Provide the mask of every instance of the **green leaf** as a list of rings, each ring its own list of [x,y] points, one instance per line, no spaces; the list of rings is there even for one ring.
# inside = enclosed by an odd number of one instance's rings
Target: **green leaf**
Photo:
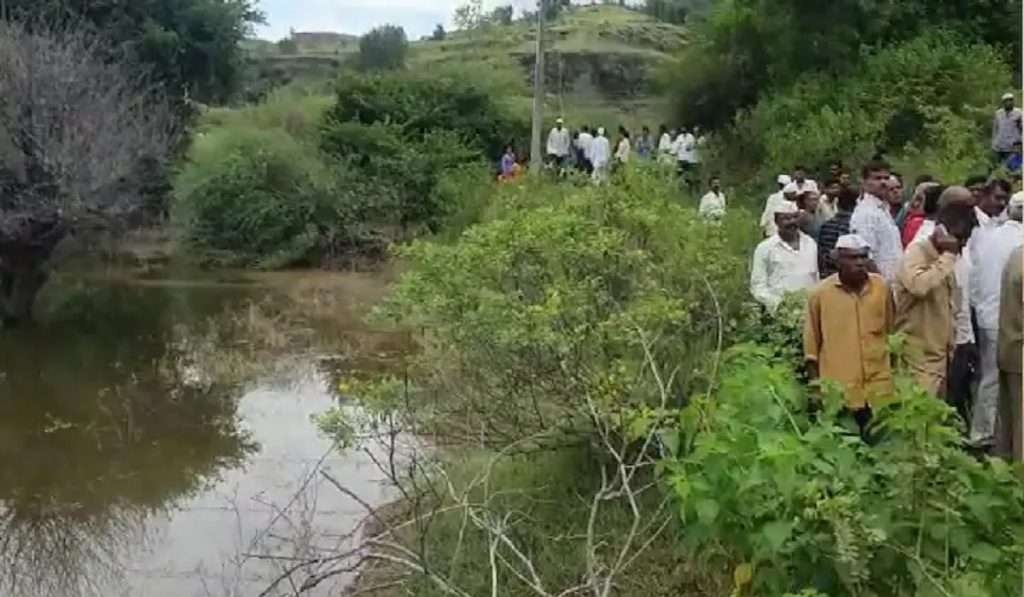
[[[720,511],[719,505],[715,501],[708,499],[702,499],[697,502],[696,506],[696,510],[699,520],[704,524],[710,525],[715,521]]]
[[[790,537],[794,526],[792,522],[784,521],[774,521],[765,525],[762,530],[763,535],[771,547],[773,551],[779,551],[782,547]]]
[[[968,554],[970,558],[988,564],[994,564],[1000,561],[1002,554],[998,549],[989,543],[985,542],[974,543]]]

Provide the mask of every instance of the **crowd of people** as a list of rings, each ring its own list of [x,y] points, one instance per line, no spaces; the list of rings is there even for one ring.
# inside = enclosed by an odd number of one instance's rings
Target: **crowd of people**
[[[907,339],[903,359],[921,387],[954,405],[968,423],[972,446],[1020,460],[1023,456],[1021,399],[1021,322],[1024,299],[1021,288],[1024,200],[1019,173],[1010,180],[996,176],[973,176],[960,185],[947,185],[928,176],[919,176],[905,201],[902,177],[879,158],[863,166],[859,185],[854,186],[840,163],[831,165],[827,182],[821,187],[798,165],[791,174],[778,175],[778,191],[768,197],[760,223],[765,237],[753,253],[750,292],[771,317],[787,294],[803,291],[808,296],[803,348],[810,377],[837,382],[846,392],[848,411],[866,435],[873,408],[893,394],[888,336],[897,332]]]
[[[924,390],[953,404],[968,424],[970,444],[978,450],[1024,461],[1024,405],[1022,401],[1022,324],[1024,256],[1024,191],[1021,187],[1022,114],[1008,93],[994,116],[992,131],[993,168],[989,174],[970,177],[965,181],[940,181],[929,175],[919,176],[905,193],[903,177],[878,156],[863,166],[857,183],[839,160],[830,165],[820,185],[801,164],[776,178],[777,191],[768,196],[759,223],[764,236],[753,254],[749,292],[771,318],[788,295],[798,294],[807,302],[803,346],[808,376],[814,380],[834,382],[844,390],[848,413],[865,438],[870,438],[872,411],[894,394],[889,336],[897,332],[907,339],[900,357]],[[579,171],[601,185],[615,168],[638,158],[673,165],[691,190],[699,178],[704,139],[698,128],[670,130],[663,124],[656,135],[646,126],[636,135],[620,126],[613,142],[604,128],[585,126],[571,132],[559,118],[546,139],[546,165],[559,173]],[[697,209],[710,222],[720,221],[727,209],[720,179],[711,175]],[[499,180],[514,180],[523,170],[511,144],[502,157]]]
[[[803,349],[809,377],[834,382],[844,389],[848,412],[867,437],[873,409],[893,394],[893,381],[888,336],[898,332],[907,339],[903,359],[921,387],[954,405],[968,425],[970,444],[976,449],[1021,461],[1024,457],[1024,408],[1022,404],[1022,324],[1024,256],[1024,191],[1021,187],[1022,114],[1008,93],[994,116],[992,132],[993,167],[990,174],[969,177],[962,185],[943,183],[926,174],[918,177],[907,195],[902,177],[879,157],[864,166],[857,186],[839,161],[830,165],[825,184],[820,187],[801,165],[777,177],[777,191],[768,197],[759,223],[765,237],[754,252],[749,290],[770,318],[788,294],[800,292],[807,294]]]
[[[605,128],[586,125],[570,132],[562,118],[558,118],[554,126],[548,133],[545,149],[545,162],[548,167],[560,173],[575,171],[590,176],[595,183],[606,183],[614,169],[635,159],[646,160],[657,160],[661,163],[674,165],[688,184],[695,184],[698,176],[702,149],[705,139],[699,128],[671,130],[663,124],[656,135],[645,125],[639,133],[630,132],[625,126],[619,126],[613,142]],[[501,158],[498,177],[500,181],[511,181],[517,179],[524,170],[525,156],[518,155],[513,144],[507,144]]]

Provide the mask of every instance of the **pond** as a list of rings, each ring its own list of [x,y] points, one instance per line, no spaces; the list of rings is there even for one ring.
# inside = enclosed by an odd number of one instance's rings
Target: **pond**
[[[350,533],[366,515],[361,507],[324,482],[323,469],[375,506],[389,501],[389,493],[368,454],[337,452],[310,419],[343,399],[334,391],[341,376],[399,369],[407,344],[404,336],[373,331],[362,321],[367,309],[385,293],[388,274],[285,273],[273,274],[171,272],[157,276],[107,271],[60,276],[41,296],[35,325],[0,332],[0,595],[12,597],[144,596],[156,597],[260,595],[279,576],[293,554],[340,548],[353,542]],[[309,594],[333,594],[349,579],[342,576],[327,580]]]

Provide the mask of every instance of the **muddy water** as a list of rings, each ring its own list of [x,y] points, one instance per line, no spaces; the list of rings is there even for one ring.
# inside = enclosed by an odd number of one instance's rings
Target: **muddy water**
[[[312,274],[251,275],[243,274],[137,276],[123,271],[62,277],[46,288],[34,326],[0,332],[0,595],[15,597],[141,596],[164,597],[261,595],[293,557],[349,545],[349,533],[365,515],[359,506],[325,483],[318,470],[326,470],[371,503],[384,503],[390,496],[367,456],[333,451],[310,417],[343,400],[333,390],[342,376],[398,367],[406,345],[401,337],[373,332],[361,321],[367,307],[384,294],[386,275]],[[309,594],[336,594],[346,577],[333,577]],[[266,595],[294,594],[290,587],[282,586]]]

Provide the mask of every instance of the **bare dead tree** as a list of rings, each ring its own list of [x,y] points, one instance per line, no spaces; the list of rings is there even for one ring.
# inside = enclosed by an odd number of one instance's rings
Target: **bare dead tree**
[[[289,595],[305,595],[325,580],[357,570],[371,570],[370,579],[351,589],[349,594],[398,594],[402,584],[414,580],[430,584],[437,593],[457,597],[480,597],[478,593],[460,584],[458,563],[465,555],[469,532],[483,537],[487,550],[484,567],[478,572],[490,580],[490,596],[508,594],[504,579],[513,579],[525,593],[543,597],[608,597],[621,593],[623,575],[663,534],[674,518],[666,496],[660,493],[653,470],[660,453],[660,433],[672,417],[671,402],[679,368],[664,372],[651,348],[658,342],[637,328],[644,355],[641,374],[654,390],[653,412],[658,413],[640,439],[622,433],[620,414],[598,396],[583,396],[593,431],[591,443],[604,459],[600,482],[592,494],[585,496],[586,528],[576,537],[550,537],[551,541],[575,540],[587,558],[571,583],[546,577],[543,562],[535,561],[530,545],[523,543],[522,525],[532,524],[530,518],[503,505],[510,491],[492,488],[493,471],[504,459],[545,443],[544,431],[517,440],[494,452],[488,462],[468,482],[458,483],[451,476],[444,459],[419,442],[410,439],[418,434],[412,421],[390,416],[375,419],[362,445],[389,484],[396,488],[401,499],[387,508],[378,508],[326,471],[320,473],[334,487],[366,512],[361,539],[346,550],[284,559],[287,565],[265,594],[280,586],[295,587]],[[447,546],[443,554],[432,552],[428,534],[438,517],[455,517],[461,529],[455,546]],[[629,522],[625,531],[612,534],[602,531],[612,508],[617,519],[625,511]]]
[[[6,21],[0,23],[0,317],[9,323],[30,319],[34,298],[47,279],[46,268],[54,248],[67,236],[86,227],[105,227],[126,219],[142,205],[147,177],[168,158],[180,131],[176,113],[144,71],[105,46],[103,40],[81,24],[71,23],[59,25]]]

